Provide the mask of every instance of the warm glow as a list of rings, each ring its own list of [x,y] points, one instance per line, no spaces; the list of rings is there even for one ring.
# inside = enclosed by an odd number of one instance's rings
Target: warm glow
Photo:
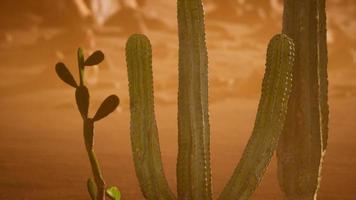
[[[96,152],[103,168],[108,185],[117,185],[120,189],[124,199],[143,199],[137,181],[132,160],[129,133],[129,106],[128,85],[125,55],[125,42],[132,33],[145,33],[152,41],[155,100],[155,106],[165,173],[171,188],[175,188],[176,179],[175,175],[177,148],[178,44],[176,2],[168,0],[119,0],[115,1],[85,0],[0,0],[0,199],[88,199],[85,183],[90,172],[82,136],[82,126],[80,116],[75,107],[74,92],[56,77],[54,68],[57,61],[65,62],[78,80],[76,51],[79,46],[85,50],[86,56],[99,49],[105,53],[105,62],[86,71],[87,84],[91,92],[90,116],[94,114],[106,96],[113,94],[120,96],[120,106],[111,116],[96,126]],[[266,48],[270,38],[281,31],[283,2],[276,0],[265,1],[257,0],[206,0],[206,38],[209,55],[209,89],[213,185],[214,197],[218,196],[229,178],[252,131],[265,67]],[[330,121],[329,144],[325,159],[319,195],[319,199],[356,199],[356,193],[356,100],[356,0],[327,0],[328,44],[328,54]],[[278,186],[275,156],[253,199],[281,199],[282,194]]]

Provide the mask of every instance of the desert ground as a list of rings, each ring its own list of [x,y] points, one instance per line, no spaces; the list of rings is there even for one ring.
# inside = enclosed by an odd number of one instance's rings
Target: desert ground
[[[117,185],[121,191],[124,199],[143,199],[136,178],[131,153],[129,129],[129,108],[128,87],[124,49],[127,38],[117,27],[104,29],[100,32],[90,36],[90,41],[95,43],[86,48],[88,42],[79,35],[69,33],[62,37],[54,37],[64,31],[60,28],[25,25],[20,28],[13,28],[0,23],[0,200],[25,199],[76,199],[89,199],[85,185],[87,178],[91,176],[90,168],[83,141],[82,123],[75,105],[74,90],[64,84],[56,77],[54,67],[57,61],[64,61],[76,75],[76,49],[80,46],[84,46],[86,51],[101,49],[107,57],[101,66],[88,71],[88,82],[91,94],[90,114],[94,112],[107,95],[117,94],[122,102],[116,112],[96,124],[95,149],[102,166],[107,185]],[[209,53],[209,90],[212,154],[213,196],[217,197],[230,177],[239,159],[252,130],[260,94],[260,85],[263,76],[267,43],[272,36],[281,31],[281,14],[277,13],[273,20],[262,21],[258,19],[229,22],[215,19],[207,14],[206,23],[207,44]],[[329,40],[329,84],[330,126],[328,147],[323,165],[322,176],[318,199],[325,200],[356,200],[356,38],[356,17],[348,14],[356,11],[356,7],[328,6]],[[145,8],[145,12],[151,12],[158,15],[168,25],[164,30],[148,28],[146,33],[151,40],[153,48],[153,62],[156,116],[158,125],[164,169],[171,188],[175,191],[176,184],[177,130],[178,40],[175,1],[152,0]],[[251,199],[262,200],[282,199],[282,194],[279,188],[276,173],[276,158],[274,157],[261,184]]]

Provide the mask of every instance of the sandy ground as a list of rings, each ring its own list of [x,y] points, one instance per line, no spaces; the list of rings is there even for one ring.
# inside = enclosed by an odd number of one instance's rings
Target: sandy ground
[[[88,199],[85,182],[91,174],[83,143],[80,118],[75,106],[74,91],[62,83],[55,77],[54,66],[57,61],[62,60],[71,66],[75,66],[75,52],[81,41],[74,38],[48,42],[38,39],[42,33],[52,34],[58,30],[39,29],[11,30],[15,42],[2,42],[0,50],[0,154],[0,199]],[[209,70],[213,184],[215,198],[219,194],[229,178],[239,159],[252,130],[259,97],[260,84],[263,76],[266,45],[269,39],[280,30],[279,22],[264,24],[238,24],[217,22],[207,19],[207,42],[209,50]],[[117,185],[123,193],[123,199],[143,199],[135,175],[131,154],[129,132],[129,104],[124,51],[125,37],[118,37],[114,35],[96,36],[96,48],[103,50],[106,55],[106,60],[96,76],[94,70],[89,71],[89,85],[92,99],[91,114],[96,110],[102,100],[111,93],[117,94],[121,99],[120,108],[108,118],[99,122],[96,127],[95,148],[103,169],[107,185]],[[336,52],[346,46],[331,45],[329,74],[330,80],[330,130],[329,143],[325,159],[320,190],[318,199],[329,200],[336,199],[349,200],[356,199],[356,124],[356,64],[351,61],[339,60],[345,56],[345,51]],[[156,4],[149,9],[157,11],[172,28],[172,31],[159,31],[151,30],[147,33],[153,44],[153,54],[156,112],[160,136],[161,148],[166,175],[172,188],[176,186],[175,170],[177,150],[177,54],[177,41],[175,11],[175,3],[155,0]],[[276,176],[276,163],[274,158],[260,186],[252,199],[282,199]],[[72,71],[77,68],[71,67]]]

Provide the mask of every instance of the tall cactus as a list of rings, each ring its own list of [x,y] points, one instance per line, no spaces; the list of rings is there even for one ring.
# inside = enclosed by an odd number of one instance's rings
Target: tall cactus
[[[178,124],[178,138],[177,187],[178,199],[187,200],[201,200],[212,199],[210,155],[210,140],[208,108],[208,60],[205,39],[203,7],[201,0],[178,0],[179,58]],[[274,37],[268,45],[266,71],[262,87],[262,93],[254,129],[242,158],[231,179],[219,199],[248,199],[259,183],[269,163],[275,149],[284,124],[292,82],[292,69],[294,61],[294,45],[291,39],[281,34]],[[129,84],[131,119],[131,134],[132,148],[136,172],[143,194],[146,199],[154,200],[158,199],[169,200],[176,198],[170,189],[164,174],[161,159],[157,127],[154,112],[152,62],[151,46],[147,36],[136,34],[130,37],[126,45],[126,56]]]
[[[285,0],[284,5],[283,33],[285,33],[295,41],[296,49],[296,61],[293,74],[295,78],[293,91],[289,105],[285,128],[281,137],[277,153],[278,159],[278,172],[279,182],[286,199],[293,199],[304,200],[315,199],[319,184],[322,160],[327,145],[328,125],[328,105],[327,94],[328,90],[327,71],[326,17],[325,8],[325,0]]]
[[[116,95],[112,95],[106,98],[101,105],[93,118],[88,117],[89,101],[90,97],[89,92],[84,82],[84,73],[85,67],[96,65],[102,62],[104,58],[104,54],[100,51],[95,52],[85,60],[83,54],[83,50],[79,47],[78,52],[79,84],[78,85],[73,76],[64,63],[56,63],[56,72],[60,79],[75,89],[75,94],[77,106],[83,121],[83,133],[85,145],[94,178],[89,178],[87,182],[87,186],[89,194],[92,200],[105,200],[105,194],[112,199],[116,200],[120,200],[120,194],[117,188],[113,186],[106,189],[106,186],[101,169],[94,150],[94,123],[104,118],[115,110],[119,103],[119,99]]]
[[[210,150],[210,133],[208,103],[208,58],[205,40],[205,31],[203,6],[201,0],[178,0],[177,4],[179,41],[179,79],[178,102],[178,148],[177,171],[177,187],[178,199],[203,199],[208,200],[212,198],[211,177]]]

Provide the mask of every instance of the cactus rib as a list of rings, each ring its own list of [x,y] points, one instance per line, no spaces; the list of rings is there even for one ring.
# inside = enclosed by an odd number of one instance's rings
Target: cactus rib
[[[178,199],[211,199],[212,192],[211,185],[210,148],[210,133],[208,107],[208,60],[205,39],[204,14],[202,0],[178,0],[177,4],[178,18],[179,44],[179,81],[178,104],[178,143],[177,182]]]
[[[235,170],[233,175],[223,191],[219,199],[223,200],[240,199],[249,199],[261,180],[266,169],[277,146],[278,140],[283,128],[288,105],[288,101],[292,86],[292,70],[294,62],[294,45],[291,39],[285,35],[281,34],[273,37],[268,46],[267,55],[266,71],[262,85],[262,92],[255,123],[254,129],[238,165]]]
[[[141,188],[143,194],[146,199],[155,200],[170,200],[175,199],[174,195],[170,190],[169,186],[163,172],[157,127],[154,110],[153,84],[152,69],[152,58],[151,45],[147,37],[143,35],[135,34],[128,39],[126,46],[126,54],[127,68],[129,83],[130,105],[131,116],[130,131],[135,169]]]

